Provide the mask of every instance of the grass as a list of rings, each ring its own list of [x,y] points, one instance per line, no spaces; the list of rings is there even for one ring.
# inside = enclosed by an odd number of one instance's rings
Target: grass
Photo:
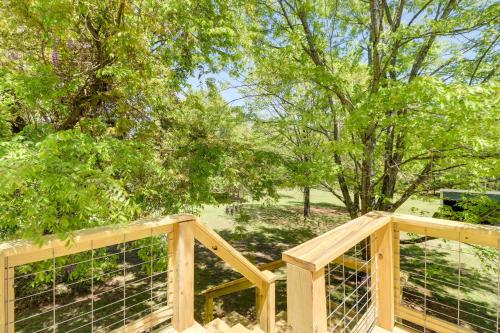
[[[200,215],[201,219],[211,227],[216,230],[231,229],[236,226],[235,217],[230,215],[226,214],[224,205],[216,206],[210,205],[201,210]],[[440,205],[440,200],[435,197],[428,197],[426,198],[411,198],[402,205],[396,212],[400,213],[427,216],[431,217],[438,209]],[[252,201],[248,204],[255,205],[260,205],[263,207],[278,207],[295,210],[299,212],[302,208],[302,191],[295,189],[279,191],[279,200],[266,200],[258,202]],[[342,210],[343,206],[342,202],[336,198],[329,192],[315,189],[311,189],[311,203],[313,211],[313,220],[315,215],[322,216],[321,208],[338,208]]]

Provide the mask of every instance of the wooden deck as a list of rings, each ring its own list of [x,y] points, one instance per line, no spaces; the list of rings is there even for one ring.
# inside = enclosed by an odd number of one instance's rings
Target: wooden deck
[[[399,327],[395,327],[392,331],[392,333],[412,333],[415,331],[408,330],[404,328]],[[386,330],[377,326],[376,326],[372,332],[373,333],[390,333],[391,331]]]
[[[180,333],[250,333],[263,332],[257,329],[251,330],[244,327],[240,324],[233,327],[231,327],[226,324],[220,319],[216,319],[210,324],[205,327],[200,326],[202,325],[196,324]],[[393,333],[412,333],[414,332],[400,327],[395,327],[392,332]],[[153,333],[179,333],[172,328],[157,330]],[[390,331],[381,328],[377,326],[373,329],[372,333],[391,333]]]

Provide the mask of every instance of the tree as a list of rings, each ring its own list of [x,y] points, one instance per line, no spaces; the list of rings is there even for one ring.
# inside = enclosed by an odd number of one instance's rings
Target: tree
[[[278,81],[274,75],[267,73],[261,73],[246,80],[251,83],[247,93],[258,92],[254,97],[254,102],[251,107],[254,111],[254,116],[257,126],[256,130],[266,137],[273,148],[280,156],[286,171],[284,177],[288,186],[301,188],[303,193],[303,218],[310,218],[311,212],[310,191],[312,187],[319,185],[322,178],[324,169],[320,166],[323,162],[322,142],[323,138],[309,127],[313,124],[314,111],[321,102],[321,95],[317,94],[306,86],[291,85],[284,81]],[[263,108],[266,112],[262,113]]]
[[[352,217],[373,210],[394,211],[414,194],[425,190],[436,179],[450,176],[462,184],[475,185],[479,173],[498,173],[498,152],[495,147],[499,139],[495,111],[498,100],[498,5],[489,1],[408,1],[371,0],[367,1],[298,1],[278,0],[262,2],[259,8],[258,33],[251,48],[255,77],[270,72],[280,81],[299,86],[306,84],[323,95],[325,103],[319,104],[309,128],[321,134],[326,144],[322,150],[330,153],[327,167],[334,172],[334,177],[324,179],[323,185],[344,203]]]
[[[187,80],[197,72],[202,73],[238,67],[240,56],[240,39],[245,30],[242,24],[243,3],[231,1],[140,1],[124,0],[110,1],[84,0],[34,1],[3,1],[0,5],[0,78],[0,206],[2,239],[27,238],[42,241],[41,235],[54,234],[66,239],[75,230],[98,225],[125,223],[142,216],[174,213],[184,210],[194,210],[203,204],[216,202],[217,194],[237,185],[249,189],[249,194],[259,197],[273,192],[274,179],[262,171],[271,169],[274,154],[262,150],[254,144],[251,131],[241,131],[248,126],[241,110],[228,106],[213,85],[202,91],[186,90]]]
[[[202,68],[207,71],[216,70],[238,59],[238,33],[243,32],[243,28],[237,28],[242,16],[232,8],[240,5],[236,2],[218,1],[195,1],[120,0],[112,1],[84,0],[35,1],[3,1],[0,5],[1,77],[0,94],[3,110],[8,110],[13,132],[18,132],[27,124],[51,124],[55,130],[73,129],[82,118],[99,118],[125,135],[134,130],[133,125],[147,121],[153,112],[162,112],[178,102],[178,93],[194,71]]]

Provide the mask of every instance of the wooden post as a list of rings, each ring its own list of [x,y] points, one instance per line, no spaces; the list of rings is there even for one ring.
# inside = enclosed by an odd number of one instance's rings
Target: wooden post
[[[205,302],[204,324],[208,324],[210,322],[214,319],[213,313],[214,309],[214,301],[213,297],[210,294],[206,294],[208,295],[205,295]]]
[[[257,287],[256,290],[256,307],[257,317],[259,321],[261,330],[267,333],[275,333],[275,284],[276,276],[272,272],[268,271],[263,271],[263,273],[268,279],[261,288]]]
[[[287,265],[287,313],[289,329],[289,333],[327,333],[325,278],[325,272],[323,268],[316,272],[312,272],[289,263]]]
[[[167,234],[168,258],[167,267],[168,265],[168,274],[167,279],[168,277],[167,301],[167,305],[173,309],[174,305],[174,285],[175,265],[174,267],[175,262],[174,253],[175,253],[174,248],[174,239],[173,226],[172,231]]]
[[[0,331],[6,331],[6,304],[7,298],[6,294],[7,290],[6,277],[6,270],[5,259],[4,254],[0,255],[0,282],[2,287],[0,289]]]
[[[172,246],[173,252],[173,295],[173,320],[172,322],[174,329],[180,332],[194,325],[195,324],[194,317],[194,236],[192,222],[182,222],[174,225],[173,230]]]
[[[8,267],[8,260],[4,260],[4,279],[3,281],[5,290],[4,295],[4,307],[5,333],[15,333],[15,298],[14,273],[15,271],[13,267]]]
[[[393,258],[394,264],[394,287],[395,295],[394,293],[395,301],[395,315],[397,315],[398,308],[402,302],[402,289],[401,285],[400,262],[400,232],[397,226],[397,224],[393,224],[393,246],[394,260]]]
[[[0,331],[7,333],[15,333],[15,317],[14,319],[15,311],[15,293],[14,277],[15,271],[14,267],[9,267],[9,260],[2,254],[0,257],[0,277],[1,285],[0,292],[1,290],[0,301]]]
[[[255,299],[256,317],[259,318],[260,318],[260,313],[262,309],[261,302],[261,297],[262,299],[260,288],[257,286],[256,285],[255,292]]]
[[[377,290],[377,312],[378,316],[377,321],[377,325],[382,328],[387,330],[392,331],[394,327],[395,318],[394,305],[394,279],[393,232],[393,225],[390,223],[376,231],[373,235],[371,240],[375,251],[373,253],[377,261],[377,271],[376,271],[378,283]]]

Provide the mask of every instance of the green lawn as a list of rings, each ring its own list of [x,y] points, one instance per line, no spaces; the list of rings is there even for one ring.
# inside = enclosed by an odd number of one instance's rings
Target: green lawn
[[[199,213],[202,220],[216,230],[225,229],[232,229],[235,225],[235,217],[225,213],[225,205],[211,205],[206,207]],[[411,198],[396,211],[400,213],[427,216],[431,216],[436,212],[440,205],[440,200],[434,196],[429,198]],[[272,206],[287,208],[299,208],[302,204],[302,192],[297,189],[293,190],[283,190],[279,192],[280,196],[279,200],[266,200],[258,202],[248,202],[253,205],[260,204],[267,207]],[[330,193],[325,191],[312,189],[311,192],[311,201],[314,215],[314,208],[319,209],[323,207],[343,207],[342,203]]]

